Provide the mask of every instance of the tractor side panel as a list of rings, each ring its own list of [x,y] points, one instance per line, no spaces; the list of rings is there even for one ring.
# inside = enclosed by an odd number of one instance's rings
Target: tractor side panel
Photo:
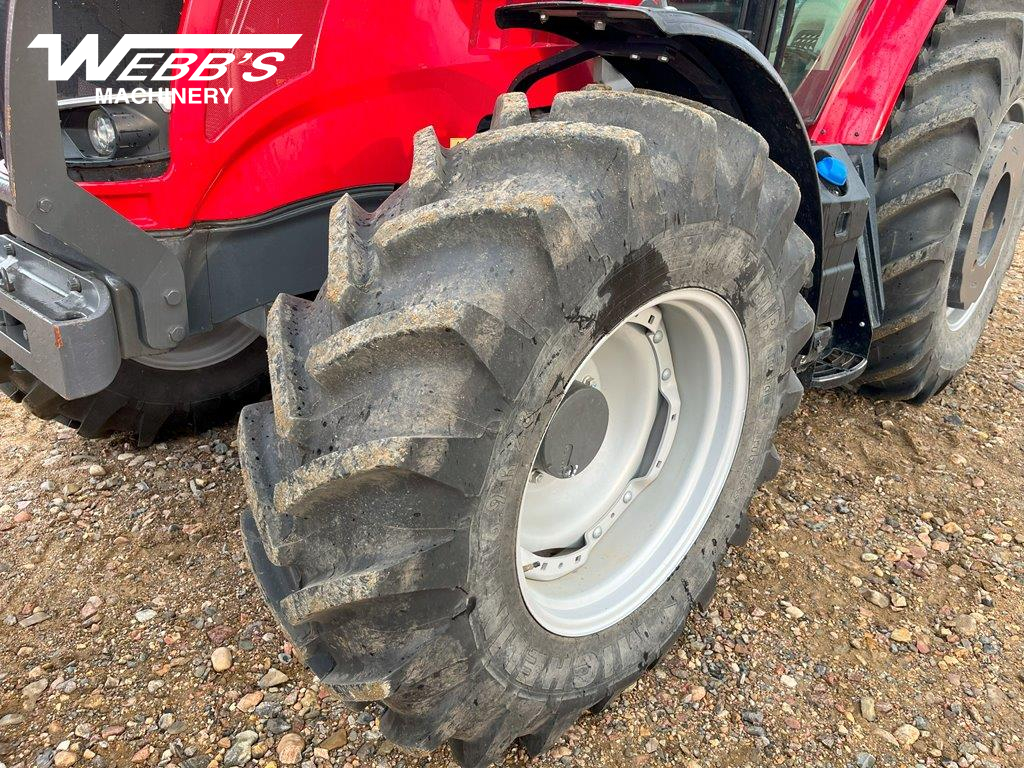
[[[875,0],[868,12],[858,36],[817,121],[808,128],[812,143],[824,144],[869,145],[880,139],[917,57],[923,48],[933,26],[947,0]]]
[[[277,0],[190,0],[183,14],[181,32],[301,32],[304,37],[286,60],[273,87],[251,87],[229,75],[213,85],[237,88],[230,110],[220,106],[176,104],[172,112],[170,132],[171,164],[163,177],[129,182],[87,184],[87,189],[140,226],[150,230],[180,230],[200,221],[227,221],[256,216],[327,192],[373,184],[400,184],[409,177],[412,137],[417,130],[433,124],[443,144],[472,135],[518,72],[566,46],[545,33],[523,30],[499,30],[493,19],[498,0],[409,0],[399,3],[357,3],[346,0],[310,0],[306,3],[282,4]],[[580,68],[539,84],[530,94],[532,105],[547,105],[558,90],[579,88],[589,80],[589,71]]]

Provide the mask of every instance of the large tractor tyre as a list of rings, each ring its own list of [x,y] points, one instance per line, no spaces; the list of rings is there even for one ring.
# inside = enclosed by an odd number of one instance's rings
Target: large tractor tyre
[[[124,361],[112,383],[97,395],[67,401],[0,352],[0,391],[26,407],[37,417],[53,420],[76,429],[84,438],[98,438],[115,433],[126,433],[140,446],[150,445],[159,435],[180,431],[199,432],[234,417],[242,407],[264,397],[269,388],[264,340],[256,333],[233,321],[185,342],[169,353],[142,359]]]
[[[883,326],[877,330],[869,355],[869,366],[861,384],[867,394],[921,403],[941,390],[971,360],[1012,259],[1024,216],[1024,109],[1021,104],[1022,44],[1024,37],[1024,0],[965,0],[943,14],[909,81],[878,153],[878,210],[886,304]]]
[[[250,561],[271,607],[309,667],[346,701],[384,703],[383,734],[405,749],[432,750],[447,742],[462,766],[496,761],[517,738],[533,753],[546,750],[584,710],[601,706],[655,664],[681,630],[690,609],[709,600],[726,544],[745,538],[750,496],[779,466],[771,441],[779,419],[794,410],[803,391],[791,365],[812,331],[812,315],[800,292],[812,263],[812,244],[793,224],[799,198],[796,183],[770,161],[763,139],[738,121],[702,106],[650,93],[592,89],[558,96],[548,115],[534,122],[521,93],[500,97],[491,129],[445,151],[430,128],[417,134],[411,179],[372,218],[346,197],[332,213],[329,277],[315,302],[280,296],[270,315],[268,335],[274,402],[249,406],[242,413],[239,444],[252,513],[242,519]]]

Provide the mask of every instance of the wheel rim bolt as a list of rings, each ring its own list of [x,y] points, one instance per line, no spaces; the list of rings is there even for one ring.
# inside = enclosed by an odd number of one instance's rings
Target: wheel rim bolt
[[[661,376],[662,381],[668,381],[671,377],[672,374],[670,369],[667,368],[662,371]]]
[[[654,333],[652,341],[656,344],[659,343],[663,340],[664,336],[663,332],[660,330]]]
[[[627,491],[623,497],[623,502],[629,504],[633,499],[633,491]]]
[[[603,528],[599,526],[593,531],[592,536],[595,539],[599,539],[603,534]]]

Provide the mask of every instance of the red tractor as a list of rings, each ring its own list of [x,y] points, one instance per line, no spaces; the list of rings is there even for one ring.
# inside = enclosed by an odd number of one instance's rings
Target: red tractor
[[[689,611],[710,601],[722,555],[748,536],[747,503],[780,464],[771,438],[808,386],[855,388],[866,395],[921,402],[940,391],[972,357],[1022,228],[1024,0],[737,0],[628,4],[470,0],[393,3],[244,0],[100,0],[51,6],[50,0],[9,0],[6,17],[1,196],[7,207],[0,263],[0,388],[41,417],[60,420],[89,438],[127,430],[143,445],[174,424],[198,427],[244,403],[238,440],[251,509],[241,521],[253,570],[274,613],[309,667],[346,701],[384,703],[383,733],[406,749],[431,750],[447,743],[463,766],[497,761],[514,739],[542,752],[585,710],[600,708],[656,662],[681,631]],[[133,78],[153,86],[169,33],[189,64],[221,54],[220,83],[181,71],[164,97],[107,104],[103,89]],[[219,35],[292,36],[272,59]],[[106,66],[126,34],[162,50]],[[52,77],[61,62],[86,74]]]

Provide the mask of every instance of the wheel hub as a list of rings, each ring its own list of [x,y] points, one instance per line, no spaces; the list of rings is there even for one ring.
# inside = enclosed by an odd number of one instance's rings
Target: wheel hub
[[[594,348],[572,378],[565,397],[549,423],[523,497],[518,534],[520,588],[532,613],[549,631],[569,636],[589,635],[619,621],[642,604],[677,566],[709,517],[729,471],[742,428],[747,388],[747,353],[743,330],[731,306],[717,295],[701,289],[686,289],[669,293],[630,316]]]
[[[554,477],[567,479],[586,469],[594,459],[604,441],[608,425],[608,406],[604,395],[590,382],[573,382],[568,393],[559,406],[548,427],[538,455],[537,468]]]
[[[596,543],[619,519],[635,498],[658,477],[677,430],[680,401],[669,345],[662,327],[662,313],[656,306],[634,314],[620,333],[628,334],[632,345],[643,344],[638,339],[645,338],[652,351],[646,362],[653,362],[653,369],[647,371],[649,380],[656,383],[658,398],[652,418],[642,418],[617,431],[620,439],[635,449],[626,452],[627,461],[618,468],[615,497],[595,521],[592,513],[579,518],[582,529],[578,538],[566,547],[545,549],[543,553],[527,550],[520,553],[523,571],[527,579],[542,581],[557,579],[582,567]],[[608,406],[604,395],[600,395],[600,405],[592,394],[584,400],[578,396],[586,389],[599,394],[594,374],[583,373],[585,383],[574,380],[568,395],[549,424],[539,456],[543,456],[552,428],[563,429],[559,413],[576,396],[579,407],[593,406],[596,413],[590,414],[572,409],[566,418],[576,418],[577,424],[602,422],[601,438],[587,464],[591,463],[603,443],[608,421]],[[567,471],[546,473],[562,480],[577,477],[580,468],[571,464]],[[606,365],[611,364],[615,353],[613,345],[610,354],[595,356]],[[594,479],[580,476],[577,487],[584,489]],[[639,455],[635,447],[643,448]]]

